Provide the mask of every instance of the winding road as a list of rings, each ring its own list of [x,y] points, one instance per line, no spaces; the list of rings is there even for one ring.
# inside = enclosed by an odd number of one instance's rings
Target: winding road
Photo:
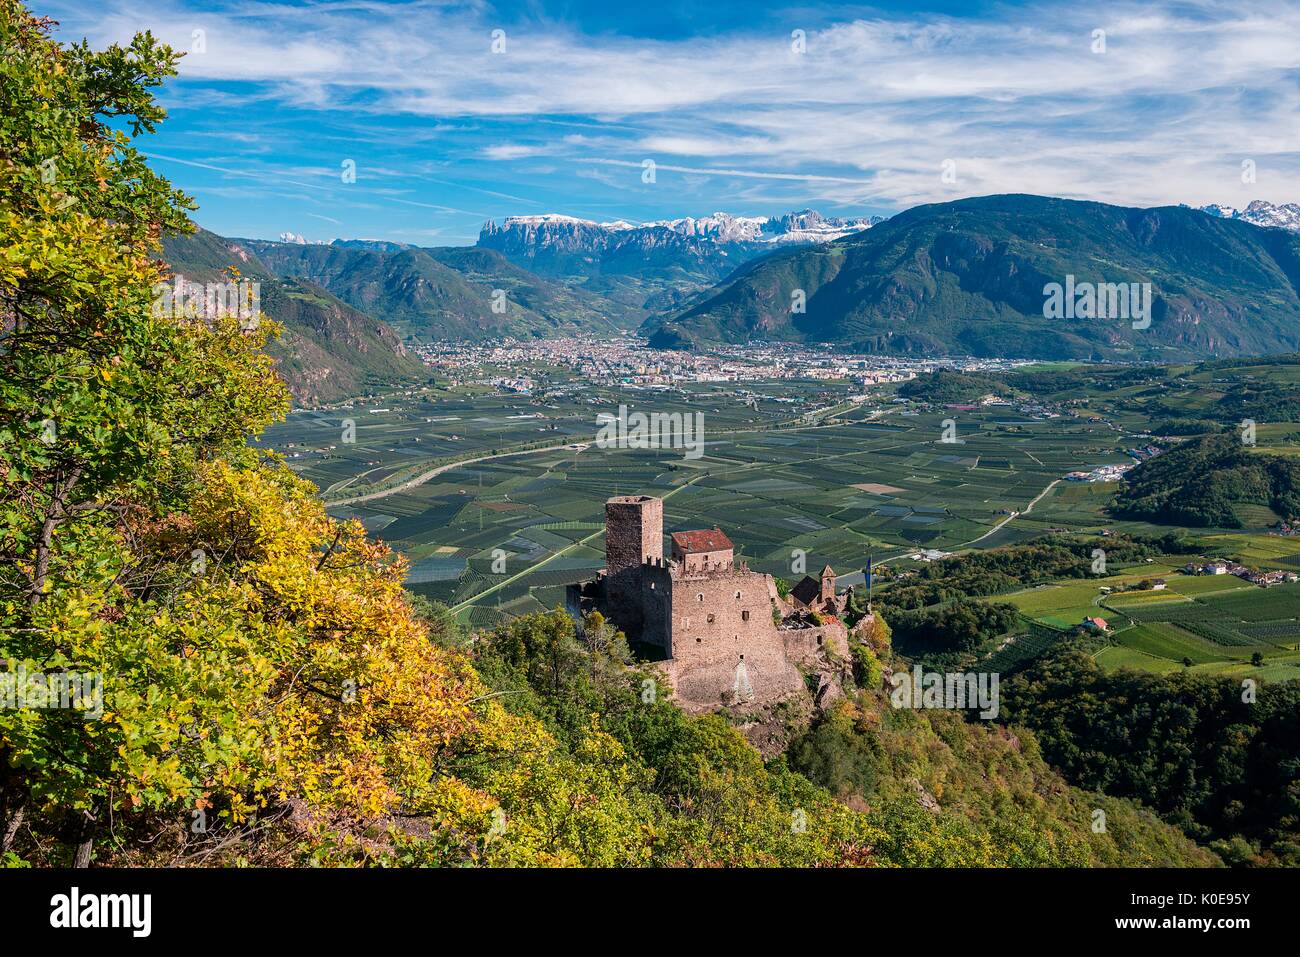
[[[1028,504],[1023,511],[1014,512],[996,524],[987,532],[975,539],[957,546],[955,548],[965,548],[973,546],[996,533],[1013,520],[1029,513],[1038,502],[1043,498],[1058,484],[1063,480],[1057,479],[1050,483],[1032,500]]]

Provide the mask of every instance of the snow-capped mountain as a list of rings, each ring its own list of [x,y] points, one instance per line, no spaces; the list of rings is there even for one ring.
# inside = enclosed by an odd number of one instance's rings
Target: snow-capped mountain
[[[687,217],[678,219],[646,222],[640,228],[666,228],[684,236],[695,236],[723,243],[756,241],[769,221],[769,217],[754,217],[736,216],[723,212],[716,212],[709,216],[699,218]]]
[[[514,233],[517,239],[542,240],[567,235],[602,233],[612,234],[665,229],[682,236],[702,239],[719,244],[756,243],[812,243],[827,242],[871,227],[882,221],[883,217],[839,218],[825,217],[814,210],[807,209],[778,216],[737,216],[722,211],[700,218],[689,217],[632,224],[625,220],[599,222],[558,214],[507,217],[499,228],[492,220],[484,226],[478,245],[488,245],[505,240],[504,234]]]
[[[548,214],[513,216],[507,217],[504,221],[503,226],[529,227],[531,228],[549,226],[594,226],[613,231],[618,231],[635,228],[635,224],[622,220],[601,223],[561,214],[547,213]],[[488,225],[493,225],[491,220]]]
[[[807,209],[779,216],[767,217],[734,216],[721,211],[700,219],[688,218],[647,223],[641,228],[666,227],[684,235],[701,236],[718,242],[805,243],[827,242],[868,228],[882,221],[883,217],[845,219],[824,217],[815,210]]]
[[[290,231],[279,233],[279,241],[283,243],[298,245],[326,245],[325,241],[317,240],[308,240],[301,234],[297,234]]]
[[[1200,207],[1201,211],[1222,218],[1243,220],[1257,226],[1281,228],[1300,233],[1300,203],[1275,204],[1262,200],[1253,200],[1243,211],[1219,204]]]
[[[881,217],[843,219],[826,217],[808,209],[779,216],[738,216],[722,212],[699,218],[691,217],[634,224],[625,220],[599,222],[558,214],[507,217],[500,225],[490,220],[483,227],[477,245],[500,252],[512,262],[543,275],[560,277],[625,276],[662,279],[676,288],[696,287],[722,278],[743,263],[779,245],[824,243],[869,228],[881,221]]]

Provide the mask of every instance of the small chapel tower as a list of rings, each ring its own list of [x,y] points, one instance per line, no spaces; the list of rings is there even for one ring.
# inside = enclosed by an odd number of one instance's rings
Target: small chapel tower
[[[828,563],[823,569],[821,573],[820,598],[822,602],[833,602],[835,595],[836,576],[831,566]]]

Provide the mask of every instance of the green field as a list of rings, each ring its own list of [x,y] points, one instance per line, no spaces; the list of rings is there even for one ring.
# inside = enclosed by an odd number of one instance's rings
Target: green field
[[[695,383],[670,388],[594,387],[551,370],[534,370],[542,384],[529,396],[478,384],[409,390],[333,408],[297,412],[267,431],[260,444],[283,455],[295,471],[319,485],[336,516],[354,518],[409,559],[411,590],[457,607],[462,618],[479,623],[560,603],[567,584],[589,579],[603,564],[603,500],[614,494],[637,492],[665,496],[665,531],[719,525],[735,540],[738,554],[757,569],[791,579],[828,562],[851,583],[870,555],[878,562],[904,562],[917,549],[991,548],[1062,531],[1165,531],[1138,523],[1112,521],[1103,513],[1114,485],[1059,481],[1067,472],[1127,462],[1133,434],[1088,415],[1051,417],[1000,408],[955,411],[891,402],[890,393],[853,403],[850,383],[789,379],[777,382]],[[598,413],[615,412],[622,403],[634,410],[703,413],[703,455],[692,459],[679,449],[602,449],[594,444]],[[1072,627],[1086,614],[1100,614],[1098,584],[1090,580],[1038,589],[1009,598],[1029,616],[1057,627]],[[1300,552],[1300,541],[1250,533],[1223,533],[1224,547],[1271,548],[1270,561],[1282,568]],[[1135,569],[1133,575],[1163,575],[1174,581],[1166,602],[1218,585],[1183,585],[1170,567]],[[954,419],[958,442],[943,443],[944,420]]]
[[[1195,589],[1196,598],[1146,602],[1108,603],[1117,632],[1114,638],[1120,647],[1166,662],[1190,666],[1199,671],[1230,674],[1262,672],[1262,676],[1300,677],[1290,671],[1300,654],[1300,584],[1280,585],[1265,589],[1239,582],[1237,586]],[[1128,660],[1107,648],[1097,659],[1108,666],[1141,667],[1148,663],[1143,659]],[[1248,665],[1256,654],[1263,659],[1263,668]],[[1201,577],[1188,582],[1206,581]],[[1167,670],[1162,664],[1157,670]]]
[[[1162,673],[1186,667],[1200,672],[1255,675],[1271,681],[1300,676],[1300,672],[1292,673],[1300,660],[1300,583],[1260,588],[1233,576],[1187,576],[1171,572],[1167,566],[1156,564],[1117,576],[1044,585],[988,599],[1013,603],[1027,618],[1060,629],[1078,625],[1085,616],[1103,617],[1112,629],[1112,644],[1094,655],[1107,668],[1129,667]],[[1155,576],[1167,578],[1167,588],[1159,591],[1115,591],[1103,595],[1102,583],[1112,588]],[[1255,654],[1263,658],[1262,668],[1249,664]]]

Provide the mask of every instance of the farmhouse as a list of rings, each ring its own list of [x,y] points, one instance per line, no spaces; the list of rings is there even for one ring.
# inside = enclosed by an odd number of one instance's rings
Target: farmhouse
[[[795,586],[788,601],[779,594],[774,578],[735,561],[733,543],[720,528],[674,532],[669,556],[663,555],[663,501],[649,495],[611,497],[606,503],[606,567],[594,581],[568,587],[568,607],[575,615],[598,609],[640,647],[651,649],[683,709],[699,712],[725,707],[752,716],[792,698],[818,707],[841,694],[841,681],[848,676],[848,628],[840,619],[847,605],[847,595],[836,595],[834,570],[826,565],[818,579],[807,577]]]

